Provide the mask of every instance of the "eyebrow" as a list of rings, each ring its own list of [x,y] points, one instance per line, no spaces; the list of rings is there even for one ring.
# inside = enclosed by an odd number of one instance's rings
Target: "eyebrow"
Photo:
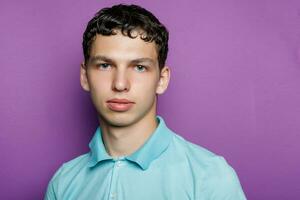
[[[90,58],[90,63],[94,63],[96,61],[100,61],[100,60],[102,61],[114,63],[114,60],[108,57],[101,55],[97,55]],[[148,62],[153,64],[154,65],[155,65],[155,61],[153,59],[144,57],[145,58],[138,58],[130,61],[130,63],[135,63]]]

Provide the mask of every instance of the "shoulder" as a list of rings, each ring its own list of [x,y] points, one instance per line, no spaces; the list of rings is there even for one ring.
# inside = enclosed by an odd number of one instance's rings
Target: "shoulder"
[[[178,150],[191,162],[191,164],[195,165],[204,169],[208,169],[212,167],[222,166],[227,164],[228,163],[224,163],[223,157],[218,155],[211,151],[206,148],[199,145],[191,142],[187,140],[181,136],[175,133],[174,134],[173,140],[175,148]]]
[[[62,177],[68,178],[67,177],[72,175],[72,174],[76,173],[83,168],[86,167],[87,164],[89,160],[90,154],[88,153],[86,153],[72,159],[62,164],[55,173],[53,177],[53,179],[58,179]]]
[[[220,156],[204,147],[197,144],[191,142],[187,140],[181,136],[175,133],[174,132],[173,143],[177,151],[180,155],[184,156],[184,159],[187,159],[190,165],[198,170],[203,172],[208,173],[212,171],[215,173],[222,173],[227,170],[231,168],[230,166],[224,158],[224,157]]]
[[[76,157],[62,164],[62,165],[59,170],[61,169],[62,173],[63,174],[64,174],[79,170],[84,167],[86,167],[86,164],[89,162],[90,158],[90,153],[86,153]]]
[[[175,133],[174,140],[174,144],[180,148],[188,162],[191,170],[192,170],[194,178],[194,182],[197,188],[196,195],[197,191],[201,194],[205,193],[214,199],[242,200],[246,199],[245,197],[236,172],[223,156],[217,154],[199,145],[193,143],[176,134]]]
[[[48,184],[47,189],[45,196],[45,200],[56,199],[58,198],[60,191],[63,185],[70,179],[79,171],[86,166],[86,165],[89,160],[89,152],[85,154],[81,155],[69,161],[62,164],[56,171],[52,177]]]

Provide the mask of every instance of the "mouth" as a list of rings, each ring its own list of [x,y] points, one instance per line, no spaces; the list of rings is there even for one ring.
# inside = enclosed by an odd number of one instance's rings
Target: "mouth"
[[[130,101],[127,99],[119,99],[113,98],[115,99],[111,99],[106,102],[117,103],[124,103],[122,104],[131,103],[135,103],[131,101]]]
[[[135,103],[126,99],[111,99],[107,101],[107,105],[110,110],[118,112],[124,112],[129,110]]]

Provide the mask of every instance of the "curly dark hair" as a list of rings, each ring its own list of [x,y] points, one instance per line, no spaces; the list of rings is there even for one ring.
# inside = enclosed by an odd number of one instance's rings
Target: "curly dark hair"
[[[165,64],[167,56],[168,50],[168,44],[169,34],[166,28],[152,13],[145,9],[139,6],[134,4],[130,5],[119,4],[111,7],[107,7],[102,9],[98,11],[95,15],[88,23],[85,31],[83,35],[83,41],[82,43],[85,62],[87,64],[90,57],[90,51],[92,44],[96,37],[96,34],[107,35],[105,36],[118,34],[114,30],[120,30],[123,35],[131,38],[135,38],[138,36],[132,36],[131,31],[138,29],[144,31],[145,35],[140,35],[140,38],[146,42],[150,42],[155,41],[157,49],[159,68],[161,69]]]

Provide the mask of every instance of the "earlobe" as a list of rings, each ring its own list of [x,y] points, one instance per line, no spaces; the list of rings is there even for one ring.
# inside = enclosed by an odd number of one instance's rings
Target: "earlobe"
[[[170,71],[169,67],[165,66],[164,66],[160,73],[160,77],[156,91],[157,94],[163,94],[166,90],[168,86],[170,79]]]
[[[81,63],[80,72],[80,82],[81,86],[84,90],[88,92],[89,91],[90,91],[88,80],[87,73],[87,67],[84,62]]]
[[[161,94],[164,93],[164,85],[163,87],[164,83],[163,85],[163,80],[160,78],[156,92],[157,94]]]

